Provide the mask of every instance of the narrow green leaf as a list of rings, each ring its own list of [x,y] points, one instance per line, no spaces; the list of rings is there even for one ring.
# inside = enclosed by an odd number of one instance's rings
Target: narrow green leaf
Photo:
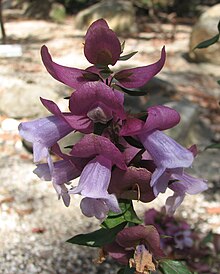
[[[194,49],[194,51],[197,47],[199,49],[206,48],[216,43],[217,41],[218,43],[219,37],[220,35],[218,34],[213,37],[198,44]]]
[[[123,229],[126,224],[127,223],[123,223],[111,229],[108,229],[102,228],[96,231],[90,233],[84,234],[80,234],[73,237],[67,240],[67,242],[74,244],[82,245],[92,247],[101,247],[105,245],[106,244],[113,242],[117,233]]]
[[[159,262],[159,267],[160,271],[164,274],[192,274],[183,262],[178,261],[174,260],[164,259]]]
[[[126,55],[122,56],[119,57],[120,62],[121,61],[125,61],[128,60],[135,55],[138,51],[134,51],[136,52],[132,52]]]
[[[215,143],[213,144],[212,144],[206,147],[205,150],[208,149],[214,149],[212,148],[216,149],[214,148],[220,149],[220,143]]]
[[[147,92],[140,89],[129,89],[116,85],[118,87],[124,92],[131,96],[143,96],[147,95]]]

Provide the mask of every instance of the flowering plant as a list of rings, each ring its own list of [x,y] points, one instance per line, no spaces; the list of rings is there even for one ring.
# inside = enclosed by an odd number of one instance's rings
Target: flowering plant
[[[160,244],[160,236],[155,226],[143,223],[136,214],[133,207],[132,200],[138,200],[147,203],[157,198],[160,193],[164,193],[169,187],[174,193],[166,200],[165,207],[167,212],[170,216],[182,202],[186,194],[196,194],[207,189],[205,180],[192,177],[184,169],[191,166],[196,155],[196,145],[186,149],[162,131],[177,126],[180,120],[180,115],[176,110],[162,105],[152,106],[148,108],[143,112],[136,114],[126,112],[124,108],[124,93],[133,96],[140,96],[146,94],[139,89],[144,85],[161,70],[164,65],[166,57],[165,47],[162,48],[160,59],[156,62],[150,65],[113,72],[109,65],[113,66],[120,61],[125,61],[132,57],[136,52],[123,55],[124,43],[121,44],[117,36],[109,27],[105,20],[99,19],[90,26],[85,36],[84,55],[92,65],[85,69],[65,67],[54,62],[46,46],[42,46],[41,53],[43,62],[48,72],[57,80],[74,89],[73,93],[68,97],[69,103],[69,112],[62,112],[55,102],[41,97],[42,104],[51,112],[51,116],[28,122],[24,122],[19,125],[20,136],[33,143],[34,161],[38,164],[34,172],[41,179],[51,181],[59,197],[68,207],[72,195],[79,194],[83,197],[80,204],[81,212],[88,217],[95,217],[101,221],[101,229],[87,234],[80,234],[67,241],[71,243],[101,248],[99,261],[103,261],[107,254],[124,266],[118,273],[141,273],[146,274],[159,268],[164,273],[168,273],[170,268],[182,269],[182,273],[190,273],[182,263],[166,259],[165,255]],[[77,131],[85,135],[75,144],[69,144],[70,152],[66,154],[57,142],[70,133]],[[56,154],[60,159],[54,162],[50,153]],[[79,177],[78,185],[72,186],[71,181]]]

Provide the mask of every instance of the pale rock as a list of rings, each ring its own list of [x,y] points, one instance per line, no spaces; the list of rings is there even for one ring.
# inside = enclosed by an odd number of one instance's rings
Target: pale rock
[[[209,48],[199,49],[193,50],[199,43],[211,38],[218,34],[218,31],[217,26],[220,19],[220,4],[218,4],[211,7],[205,12],[201,15],[198,21],[193,28],[191,35],[189,48],[190,48],[189,56],[193,61],[198,62],[207,62],[219,65],[220,63],[220,41],[208,47]]]
[[[135,9],[130,1],[117,0],[113,1],[104,0],[78,13],[75,19],[75,24],[77,28],[86,30],[90,24],[96,20],[101,18],[105,19],[108,23],[111,29],[112,29],[119,34],[125,35],[126,34],[136,32],[137,27],[135,20]]]

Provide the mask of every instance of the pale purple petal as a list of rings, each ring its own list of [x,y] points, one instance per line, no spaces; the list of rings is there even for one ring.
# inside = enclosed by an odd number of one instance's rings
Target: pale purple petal
[[[152,175],[151,186],[153,186],[166,169],[169,169],[183,167],[187,167],[191,166],[194,158],[192,153],[188,150],[176,142],[170,137],[166,135],[162,132],[158,130],[149,133],[145,133],[138,135],[139,139],[151,155],[154,162],[157,167],[154,174]]]
[[[48,49],[45,45],[41,47],[41,52],[42,60],[47,70],[51,75],[52,77],[68,86],[73,88],[77,88],[81,86],[84,83],[88,82],[88,78],[87,80],[83,75],[87,73],[85,70],[83,70],[75,68],[66,67],[58,64],[54,62],[53,61],[48,51]]]
[[[87,31],[85,38],[84,54],[89,62],[96,65],[115,65],[120,56],[121,50],[121,46],[119,41],[115,33],[110,29],[109,28],[105,20],[104,19],[100,19],[91,24],[91,25]]]
[[[176,193],[173,194],[173,195],[167,198],[165,206],[166,212],[167,214],[171,216],[172,215],[175,213],[176,209],[180,206],[184,199],[185,198],[185,194],[180,195]]]
[[[193,195],[197,194],[206,190],[207,190],[208,186],[207,185],[207,181],[201,178],[196,178],[184,172],[182,175],[180,174],[173,173],[171,178],[178,181],[171,184],[170,187],[174,192],[179,193],[187,193]]]
[[[150,65],[146,66],[123,70],[115,74],[115,78],[117,79],[119,83],[116,83],[120,86],[127,88],[136,88],[141,87],[144,85],[157,74],[161,70],[164,65],[166,57],[165,47],[163,47],[161,53],[161,57],[157,62]]]
[[[56,142],[68,134],[73,130],[67,123],[58,117],[52,116],[44,118],[39,119],[29,122],[22,122],[19,126],[19,132],[22,137],[28,141],[33,143],[34,162],[38,162],[44,158],[47,158],[49,154],[48,152],[48,148],[52,147]]]
[[[71,194],[81,194],[81,195],[86,197],[98,199],[101,198],[105,199],[109,195],[107,191],[110,182],[112,165],[111,161],[99,155],[88,163],[84,168],[81,174],[78,186],[73,188],[68,192]]]
[[[116,213],[120,213],[121,211],[119,207],[118,202],[115,196],[113,195],[108,195],[108,198],[106,199],[101,199],[89,198],[87,197],[82,199],[80,206],[81,209],[83,214],[88,217],[95,217],[100,220],[104,220],[106,217],[109,211],[110,210]]]
[[[88,197],[84,198],[83,198],[80,204],[80,207],[83,214],[88,217],[95,217],[98,219],[102,220],[105,218],[109,211],[109,209],[105,202],[101,199],[87,198]]]
[[[53,185],[58,195],[58,199],[60,199],[60,197],[61,197],[66,207],[68,207],[70,203],[70,196],[68,192],[68,190],[64,184],[60,185],[59,185],[55,183],[53,183]]]
[[[67,183],[72,180],[80,176],[81,172],[81,171],[77,169],[73,162],[69,160],[61,160],[53,163],[53,167],[52,174],[49,168],[49,165],[45,163],[43,164],[38,164],[36,170],[35,168],[34,172],[37,176],[43,180],[48,181],[53,180],[54,183],[59,184]]]
[[[94,216],[99,219],[104,219],[110,209],[115,212],[121,212],[116,198],[113,194],[110,195],[107,190],[110,182],[111,174],[111,169],[112,165],[111,161],[107,159],[102,156],[98,156],[92,160],[86,165],[81,174],[78,186],[73,188],[74,189],[69,190],[69,194],[80,194],[86,198],[81,201],[81,209],[84,214],[89,217]]]

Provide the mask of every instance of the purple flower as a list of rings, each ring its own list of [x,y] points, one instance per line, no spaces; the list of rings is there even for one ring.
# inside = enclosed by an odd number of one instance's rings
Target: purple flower
[[[118,168],[115,168],[112,173],[111,181],[109,187],[109,193],[114,193],[117,197],[118,198],[126,199],[139,200],[143,202],[150,202],[155,199],[155,195],[154,195],[152,187],[150,187],[151,172],[149,171],[145,168],[137,168],[133,166],[129,166],[126,170],[122,170]]]
[[[179,122],[180,118],[179,114],[175,110],[168,107],[162,106],[155,106],[147,109],[147,118],[145,122],[139,120],[134,118],[128,119],[123,126],[120,135],[136,135],[150,155],[156,167],[152,175],[151,179],[150,186],[153,187],[154,195],[157,196],[161,192],[165,192],[168,186],[168,181],[163,182],[159,180],[161,176],[165,173],[166,169],[171,169],[187,167],[191,166],[194,158],[192,152],[183,147],[172,139],[160,131],[170,128],[174,126]]]
[[[54,116],[39,119],[29,122],[22,122],[19,126],[19,134],[26,140],[33,143],[34,162],[38,162],[45,158],[50,159],[48,149],[54,145],[59,140],[72,131],[73,131],[73,128],[69,126],[66,122],[58,117]]]
[[[161,58],[155,63],[146,66],[128,69],[123,70],[115,74],[114,77],[118,82],[117,85],[120,86],[127,88],[138,88],[143,86],[157,74],[158,74],[164,65],[166,57],[165,47],[163,47],[161,53]]]
[[[108,189],[111,177],[111,169],[114,164],[120,168],[126,170],[126,165],[124,161],[122,153],[118,150],[110,140],[104,137],[92,134],[86,136],[74,146],[70,154],[74,156],[80,155],[81,158],[93,158],[89,162],[84,168],[81,174],[78,186],[75,187],[68,192],[71,194],[80,194],[85,197],[81,202],[80,206],[83,214],[89,217],[95,216],[97,218],[101,220],[105,218],[109,210],[111,210],[114,212],[121,212],[116,198],[114,194],[108,194]]]
[[[63,201],[66,206],[69,206],[70,201],[70,197],[66,185],[70,184],[70,181],[80,176],[82,170],[88,161],[87,161],[83,159],[67,155],[61,152],[60,148],[58,144],[56,144],[51,149],[53,153],[62,158],[61,160],[52,163],[50,166],[46,163],[38,164],[36,169],[33,172],[41,179],[47,181],[52,181],[54,187],[58,195],[58,198],[62,197]]]
[[[104,19],[99,19],[90,25],[89,29],[87,31],[85,38],[84,54],[89,62],[95,65],[103,65],[101,66],[115,65],[115,64],[119,58],[121,53],[121,45],[116,35],[108,26],[108,25]]]
[[[187,167],[191,166],[194,158],[192,153],[188,150],[176,142],[171,138],[159,130],[155,130],[148,133],[144,133],[139,135],[138,136],[145,148],[150,154],[156,166],[156,168],[152,175],[150,185],[153,187],[155,196],[156,196],[161,192],[165,192],[169,182],[159,180],[161,176],[165,173],[166,169],[171,169]]]
[[[155,270],[155,264],[154,266],[155,259],[158,259],[164,257],[164,254],[160,247],[160,237],[155,227],[148,225],[150,226],[137,225],[139,226],[128,227],[119,232],[116,237],[114,242],[105,246],[104,247],[104,251],[108,253],[112,258],[116,260],[120,263],[125,265],[129,263],[130,267],[135,267],[137,273],[148,273],[145,271]]]
[[[165,47],[162,48],[160,59],[156,62],[147,66],[139,67],[130,69],[126,69],[116,73],[112,76],[112,72],[109,70],[108,65],[115,65],[118,60],[120,60],[120,55],[122,52],[122,48],[119,40],[116,35],[108,26],[107,22],[103,19],[100,19],[91,24],[86,34],[84,46],[84,54],[88,61],[94,65],[84,70],[60,65],[54,62],[51,57],[46,46],[42,46],[41,51],[42,60],[48,72],[57,80],[75,89],[79,88],[84,84],[88,82],[98,81],[102,81],[111,86],[113,78],[116,80],[116,85],[120,87],[129,88],[137,88],[143,86],[161,70],[165,62],[166,56]],[[107,73],[107,79],[102,73]]]

